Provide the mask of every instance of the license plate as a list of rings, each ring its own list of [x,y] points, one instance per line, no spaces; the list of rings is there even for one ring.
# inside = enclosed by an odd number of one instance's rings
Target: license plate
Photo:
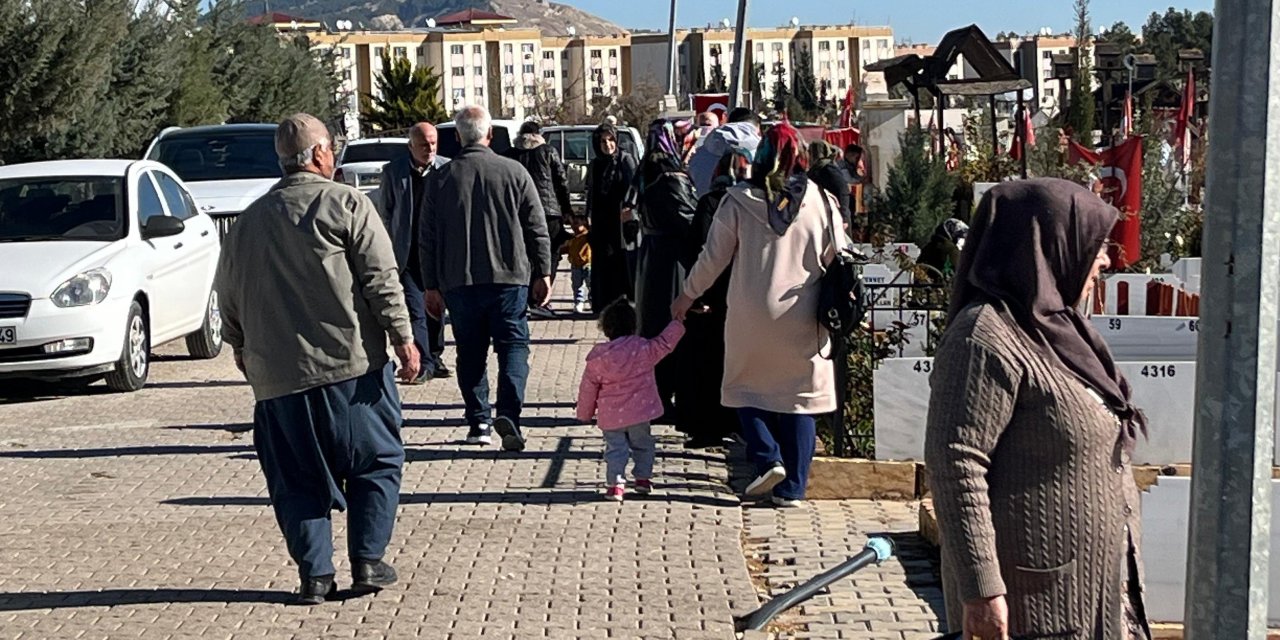
[[[9,345],[16,344],[17,340],[16,333],[16,327],[0,327],[0,345]]]

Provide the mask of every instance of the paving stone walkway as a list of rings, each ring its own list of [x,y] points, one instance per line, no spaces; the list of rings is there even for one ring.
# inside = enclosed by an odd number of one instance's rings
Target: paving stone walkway
[[[297,579],[270,510],[249,434],[253,399],[227,354],[212,361],[190,361],[180,344],[160,347],[149,387],[133,395],[110,394],[100,385],[70,394],[0,381],[0,570],[0,638],[423,638],[690,639],[734,637],[733,618],[760,605],[744,560],[744,510],[727,484],[729,474],[722,454],[684,451],[675,432],[661,428],[656,495],[619,504],[601,501],[601,442],[596,428],[577,425],[572,411],[583,358],[599,336],[591,321],[566,319],[534,322],[527,421],[530,448],[518,455],[465,445],[460,398],[452,379],[405,389],[407,459],[398,524],[388,558],[399,571],[401,583],[379,594],[306,608],[286,606]],[[774,590],[820,571],[861,545],[864,531],[912,531],[907,505],[824,503],[794,511],[746,508],[747,542],[768,554],[767,577]],[[864,573],[802,610],[813,638],[923,637],[905,631],[937,628],[904,584],[916,566]],[[339,584],[349,582],[342,514],[335,516]]]

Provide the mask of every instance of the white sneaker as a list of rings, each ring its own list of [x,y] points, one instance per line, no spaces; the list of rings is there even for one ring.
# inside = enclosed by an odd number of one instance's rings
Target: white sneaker
[[[487,424],[471,428],[466,439],[466,443],[474,445],[490,445],[492,441],[491,438],[491,427]]]
[[[786,479],[786,473],[784,467],[780,464],[773,467],[758,477],[745,488],[745,495],[751,497],[758,497],[767,495],[781,482]]]
[[[576,303],[574,307],[575,314],[586,314],[586,307],[585,303]]]
[[[776,496],[771,496],[771,502],[775,507],[784,508],[799,508],[803,504],[801,500],[788,499]]]

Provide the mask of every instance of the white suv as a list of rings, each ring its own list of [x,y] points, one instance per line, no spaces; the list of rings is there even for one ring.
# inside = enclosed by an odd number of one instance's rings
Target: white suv
[[[222,348],[222,318],[212,284],[221,247],[213,220],[198,209],[183,183],[166,166],[149,161],[77,160],[0,166],[0,264],[6,265],[0,272],[0,377],[13,377],[91,381],[104,376],[110,389],[136,392],[148,379],[151,346],[184,337],[190,353],[197,358],[215,358]]]
[[[222,125],[166,129],[153,141],[145,157],[166,165],[188,185],[201,210],[214,218],[222,235],[247,206],[270,190],[283,176],[274,147],[275,124],[228,124]]]
[[[337,162],[337,170],[333,180],[347,184],[367,193],[380,186],[383,167],[390,162],[409,155],[409,138],[369,138],[351,141],[347,144]]]

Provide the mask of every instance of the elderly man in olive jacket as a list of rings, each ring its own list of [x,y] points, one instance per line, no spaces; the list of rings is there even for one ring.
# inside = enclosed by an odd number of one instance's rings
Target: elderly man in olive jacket
[[[388,337],[401,366],[400,376],[408,381],[417,378],[419,363],[391,241],[371,201],[355,189],[333,182],[334,156],[330,134],[324,124],[310,115],[296,114],[280,123],[274,145],[287,176],[243,212],[225,239],[215,282],[224,320],[224,337],[255,394],[254,442],[277,520],[301,577],[299,604],[319,604],[336,592],[330,510],[348,510],[348,550],[355,591],[374,591],[396,582],[396,572],[382,560],[395,522],[404,452],[400,437],[401,406],[388,355]]]
[[[472,444],[490,444],[490,429],[497,430],[507,451],[520,451],[525,445],[519,424],[529,370],[529,336],[527,310],[530,303],[541,307],[550,293],[551,249],[545,215],[535,183],[523,165],[494,153],[488,146],[492,135],[490,114],[481,106],[463,108],[454,119],[462,150],[432,175],[424,203],[420,252],[428,312],[439,318],[447,307],[451,318],[457,353],[456,374],[470,430],[466,439]],[[490,407],[487,361],[491,343],[497,353],[499,368],[497,402]]]

